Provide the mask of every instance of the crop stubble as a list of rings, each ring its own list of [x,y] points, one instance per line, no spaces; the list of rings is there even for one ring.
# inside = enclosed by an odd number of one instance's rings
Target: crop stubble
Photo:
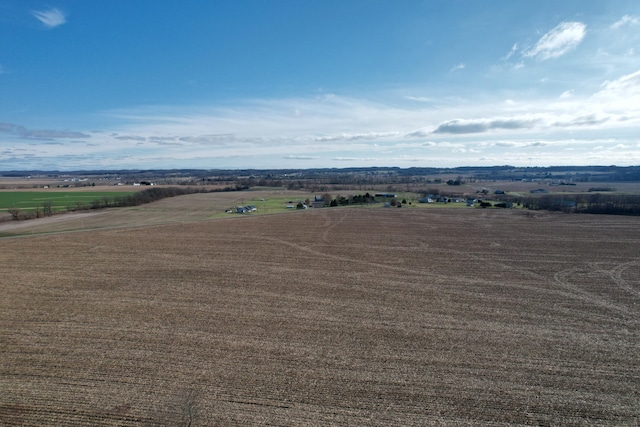
[[[5,425],[167,425],[174,423],[182,395],[194,393],[198,414],[193,425],[636,425],[640,420],[640,327],[639,218],[565,215],[533,216],[514,211],[377,209],[312,209],[300,213],[3,240],[0,250],[2,265],[0,319],[1,336],[0,423]]]

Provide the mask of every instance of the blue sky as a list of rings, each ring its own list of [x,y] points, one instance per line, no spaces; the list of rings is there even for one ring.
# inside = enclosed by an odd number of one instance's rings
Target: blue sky
[[[172,1],[148,0],[70,1],[4,0],[0,5],[0,170],[44,169],[49,170],[161,168],[296,168],[376,166],[433,167],[511,165],[640,165],[640,3],[636,0],[482,0],[387,0],[284,0]]]

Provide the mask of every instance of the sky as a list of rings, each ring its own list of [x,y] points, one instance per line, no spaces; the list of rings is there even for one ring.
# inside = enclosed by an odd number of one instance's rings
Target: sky
[[[292,168],[405,167],[608,165],[640,165],[640,0],[217,0],[94,0],[3,0],[0,4],[0,170],[209,169],[288,169]]]

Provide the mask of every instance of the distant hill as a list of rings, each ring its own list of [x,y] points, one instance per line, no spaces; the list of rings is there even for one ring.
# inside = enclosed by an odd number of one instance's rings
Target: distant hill
[[[619,182],[640,181],[640,166],[621,167],[617,166],[563,166],[541,167],[518,167],[506,165],[485,167],[479,166],[469,166],[450,168],[415,167],[411,168],[386,167],[334,168],[299,169],[174,169],[99,170],[53,171],[40,170],[0,171],[0,177],[10,178],[43,177],[55,178],[60,177],[127,177],[139,179],[176,178],[191,178],[197,180],[234,180],[246,178],[263,179],[309,179],[333,177],[374,176],[401,177],[418,177],[443,175],[454,176],[458,175],[467,178],[506,180],[519,180],[549,178],[558,179],[569,179],[575,182]]]

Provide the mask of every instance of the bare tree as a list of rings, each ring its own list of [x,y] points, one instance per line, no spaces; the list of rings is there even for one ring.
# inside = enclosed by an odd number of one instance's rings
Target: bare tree
[[[52,214],[52,202],[50,201],[44,201],[43,204],[43,214],[46,216],[51,216]]]
[[[19,220],[20,218],[21,211],[20,209],[15,207],[12,207],[8,209],[9,214],[11,215],[13,220]]]

